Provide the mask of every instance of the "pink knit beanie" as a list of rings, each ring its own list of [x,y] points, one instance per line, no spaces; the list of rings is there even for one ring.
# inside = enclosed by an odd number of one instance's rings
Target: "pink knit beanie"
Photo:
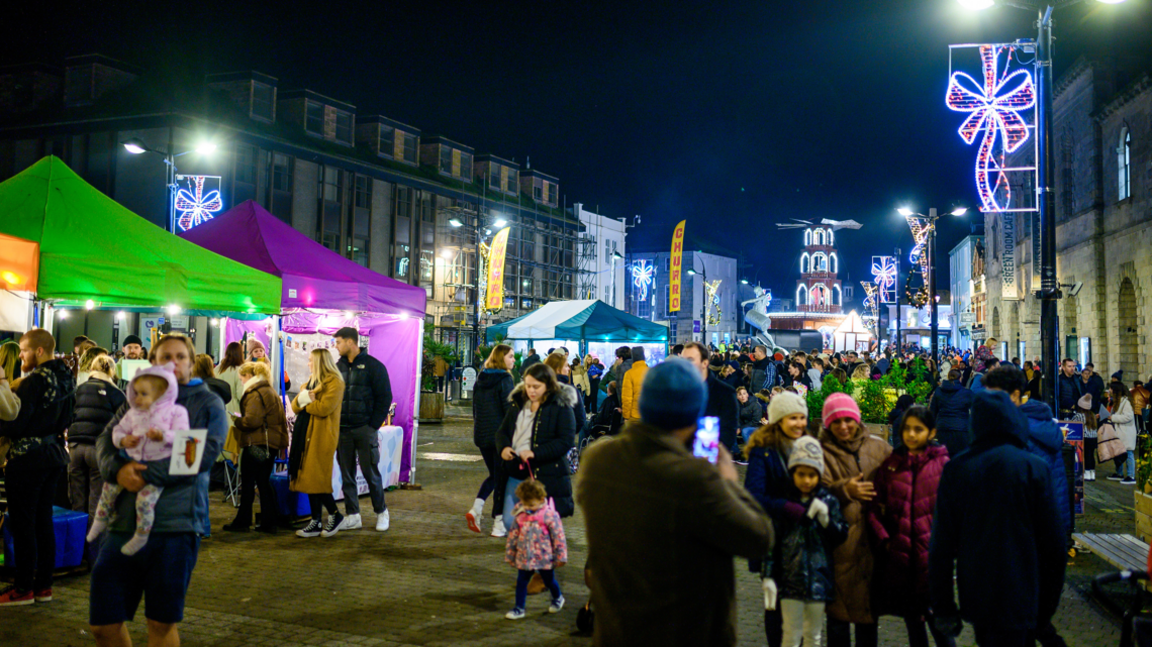
[[[827,397],[822,410],[822,425],[827,429],[831,422],[837,419],[846,417],[854,420],[857,424],[861,424],[861,417],[859,407],[852,397],[844,393],[833,393]]]

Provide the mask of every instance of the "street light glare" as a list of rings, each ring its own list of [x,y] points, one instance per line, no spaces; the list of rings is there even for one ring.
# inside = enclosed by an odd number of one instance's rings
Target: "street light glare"
[[[147,149],[139,138],[133,138],[126,141],[122,144],[124,148],[128,153],[135,154],[141,154],[147,151]]]
[[[504,227],[507,223],[504,219],[499,219],[494,222],[494,226],[498,228],[500,228]]]
[[[198,144],[195,149],[198,154],[203,155],[210,155],[216,151],[217,147],[216,143],[211,141],[205,141]]]
[[[459,227],[463,225],[463,224],[460,220],[456,218],[452,218],[447,223],[453,227]]]
[[[741,279],[740,283],[744,285],[746,285],[748,284],[748,280],[746,279]]]
[[[697,274],[694,269],[690,269],[686,271],[689,275],[693,275],[693,276]]]
[[[1107,4],[1119,4],[1125,2],[1125,0],[1098,0],[1096,1],[1102,3]]]
[[[975,10],[983,10],[991,7],[995,4],[995,0],[958,0],[959,4],[966,9]]]
[[[906,207],[897,208],[897,212],[901,215],[906,217],[914,215],[914,212],[910,209]]]
[[[950,215],[957,216],[961,216],[965,215],[967,211],[967,207],[958,207],[952,211]]]

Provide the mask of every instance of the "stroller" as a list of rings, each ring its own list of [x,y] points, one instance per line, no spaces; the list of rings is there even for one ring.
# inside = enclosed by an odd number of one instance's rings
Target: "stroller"
[[[1107,573],[1097,576],[1092,582],[1092,589],[1096,599],[1101,601],[1113,611],[1120,611],[1116,604],[1110,601],[1102,592],[1102,586],[1119,582],[1125,582],[1132,588],[1132,604],[1122,610],[1122,620],[1120,642],[1120,647],[1152,647],[1152,618],[1140,615],[1143,605],[1147,599],[1144,589],[1145,582],[1149,580],[1149,573],[1144,571],[1125,571]]]

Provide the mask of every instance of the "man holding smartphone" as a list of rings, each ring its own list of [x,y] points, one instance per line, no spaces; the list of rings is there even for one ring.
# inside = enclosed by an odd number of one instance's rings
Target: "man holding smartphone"
[[[721,381],[709,371],[710,351],[701,343],[692,341],[685,344],[681,356],[696,368],[701,378],[706,384],[708,393],[705,415],[719,418],[720,441],[729,452],[736,456],[735,462],[743,464],[737,444],[737,431],[739,416],[739,406],[735,388]]]
[[[691,454],[698,423],[708,401],[708,391],[696,368],[686,360],[672,358],[650,369],[644,379],[639,404],[640,420],[632,421],[617,439],[591,445],[582,460],[576,499],[583,508],[589,552],[588,568],[596,616],[595,641],[600,644],[736,645],[734,556],[756,559],[770,552],[774,535],[769,519],[757,502],[741,485],[729,451],[719,446],[716,466]]]

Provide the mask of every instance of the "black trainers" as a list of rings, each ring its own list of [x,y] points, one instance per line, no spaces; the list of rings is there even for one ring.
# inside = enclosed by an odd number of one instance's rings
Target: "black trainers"
[[[306,538],[316,537],[320,535],[322,530],[321,522],[313,518],[306,527],[296,531],[296,535],[299,537]]]
[[[1124,480],[1124,477],[1120,474],[1113,474],[1106,477],[1109,480],[1116,481],[1120,481]]]
[[[340,526],[344,519],[344,516],[339,513],[333,515],[329,515],[328,520],[323,529],[320,535],[325,538],[333,536],[339,532]]]

